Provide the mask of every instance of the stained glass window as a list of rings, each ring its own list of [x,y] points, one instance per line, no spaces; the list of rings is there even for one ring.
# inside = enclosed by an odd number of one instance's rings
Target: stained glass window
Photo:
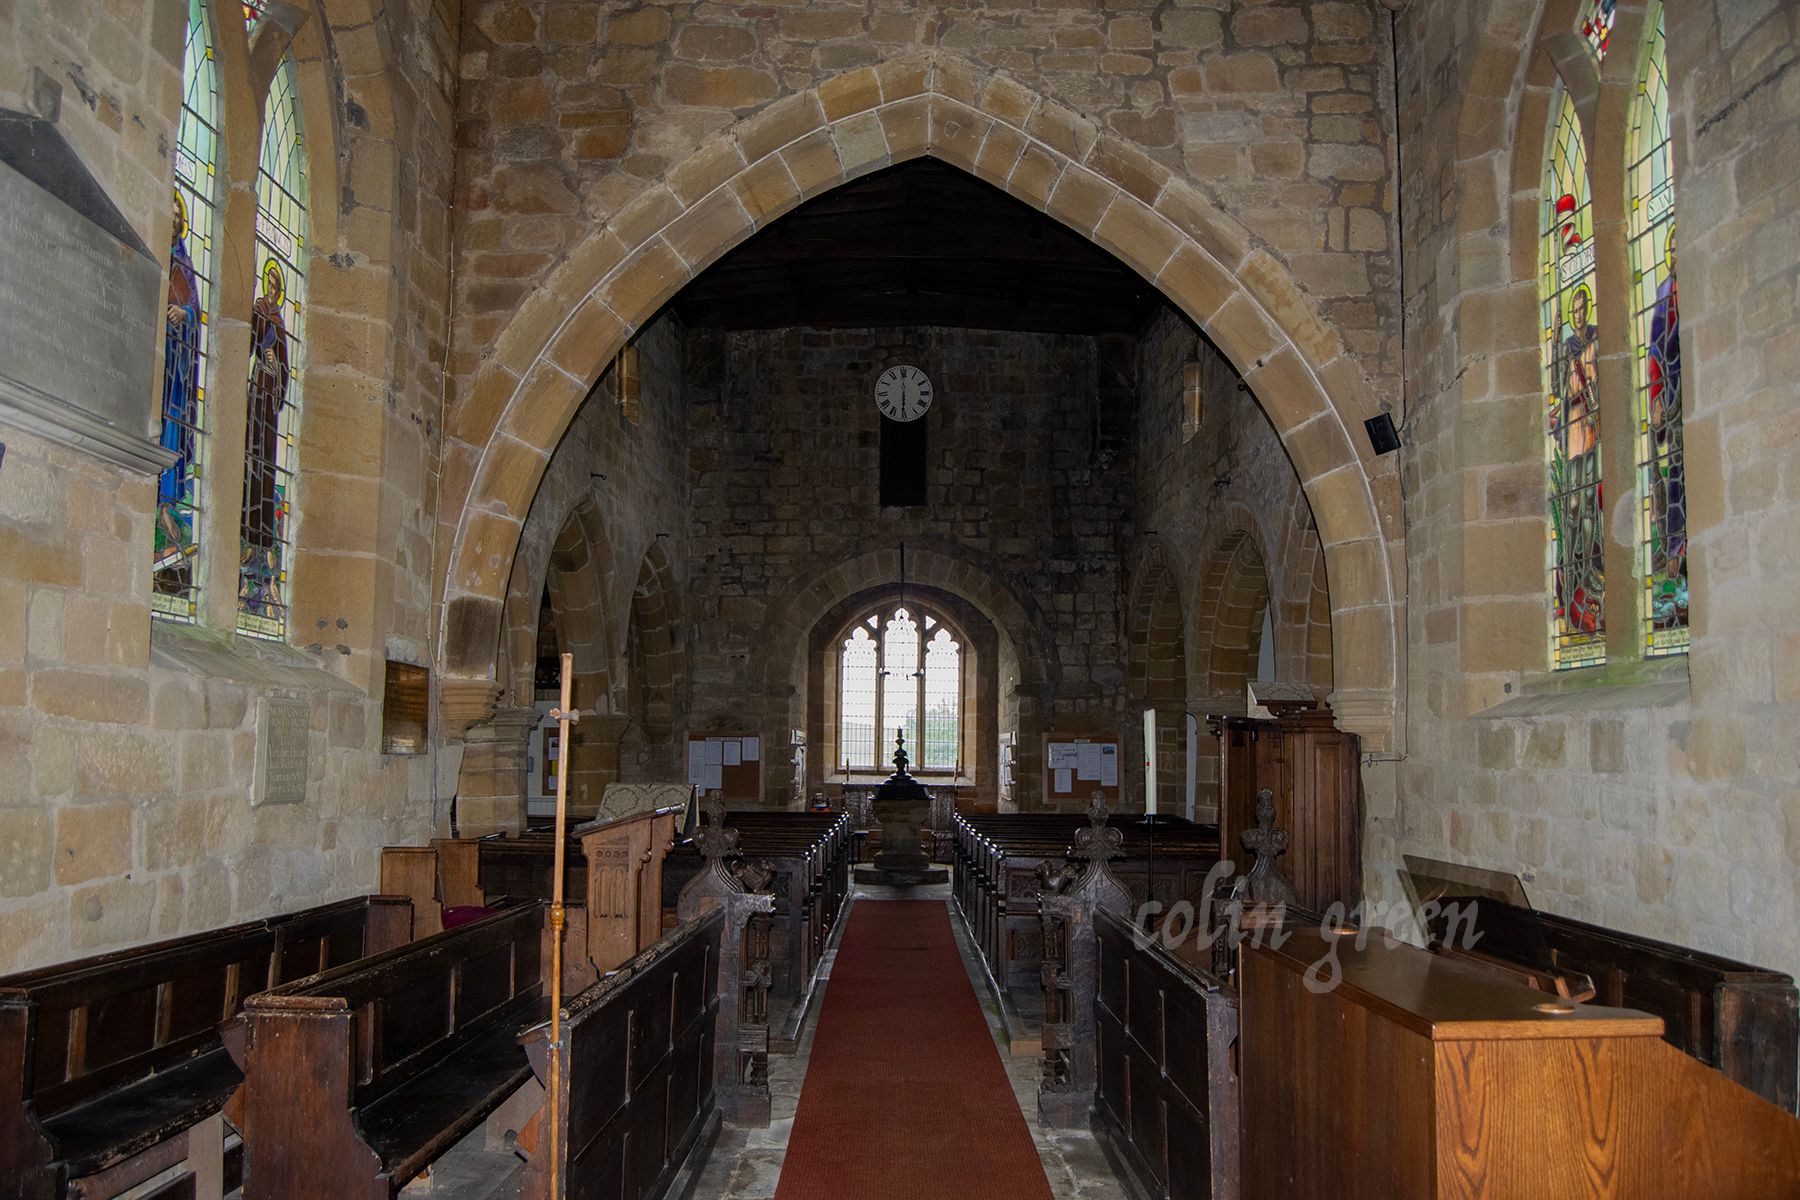
[[[1598,61],[1603,61],[1608,49],[1616,15],[1617,0],[1583,0],[1577,22],[1577,29]]]
[[[1598,340],[1592,210],[1587,155],[1574,103],[1564,91],[1557,106],[1542,188],[1543,207],[1541,269],[1542,359],[1545,383],[1550,531],[1549,566],[1553,605],[1551,638],[1552,664],[1558,669],[1599,663],[1605,659],[1603,533],[1604,513],[1600,456],[1600,401],[1596,377]]]
[[[307,212],[306,159],[292,59],[284,59],[273,80],[264,113],[264,129],[257,182],[256,257],[258,280],[251,315],[252,358],[247,386],[248,413],[237,629],[252,636],[279,640],[286,636],[295,514],[296,436],[302,390]]]
[[[1632,341],[1636,390],[1637,457],[1640,516],[1639,571],[1645,586],[1646,653],[1651,656],[1685,652],[1689,643],[1689,602],[1682,423],[1683,399],[1675,261],[1674,199],[1663,21],[1659,7],[1645,48],[1628,143],[1628,222],[1634,290]]]
[[[885,771],[894,752],[894,732],[903,728],[912,772],[953,772],[959,768],[961,741],[962,657],[960,644],[936,616],[901,606],[867,615],[855,625],[841,645],[839,715],[841,765],[848,770]]]
[[[246,24],[252,26],[262,17],[266,4],[266,0],[243,0],[242,6],[244,13]]]
[[[196,619],[199,589],[202,481],[205,470],[205,410],[210,347],[216,187],[219,147],[219,92],[210,13],[205,0],[189,0],[183,66],[183,96],[177,132],[169,277],[166,295],[161,445],[175,454],[175,462],[159,476],[153,547],[152,611],[161,617],[185,621]]]

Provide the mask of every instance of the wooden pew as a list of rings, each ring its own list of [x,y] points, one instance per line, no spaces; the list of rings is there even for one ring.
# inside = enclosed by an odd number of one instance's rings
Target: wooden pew
[[[237,1147],[227,1143],[219,1113],[237,1117],[242,1076],[227,1050],[243,1003],[255,992],[406,943],[411,933],[411,906],[401,897],[363,897],[18,974],[0,980],[0,1194],[31,1199],[66,1196],[108,1197],[161,1176],[169,1195],[188,1194],[208,1185],[229,1190],[239,1173]]]
[[[570,836],[578,843],[586,869],[581,893],[587,897],[587,954],[597,971],[610,971],[658,941],[663,935],[663,864],[676,839],[676,824],[685,810],[679,806],[613,818],[598,819],[575,828]]]
[[[1204,968],[1199,953],[1172,952],[1155,940],[1137,938],[1128,920],[1104,911],[1097,915],[1098,985],[1095,996],[1096,1060],[1095,1114],[1101,1129],[1146,1192],[1172,1200],[1228,1200],[1237,1196],[1239,1179],[1239,1101],[1237,1077],[1230,1058],[1238,1030],[1237,994]]]
[[[959,813],[956,818],[954,898],[996,986],[1004,990],[1038,988],[1043,957],[1038,905],[1039,867],[1046,864],[1053,868],[1062,863],[1078,830],[1088,825],[1088,817],[1066,813],[992,815]],[[1184,900],[1199,907],[1207,900],[1207,881],[1220,856],[1216,827],[1172,819],[1157,828],[1153,849],[1149,834],[1138,820],[1122,814],[1112,824],[1122,837],[1123,858],[1112,869],[1139,905],[1150,898],[1153,869],[1155,898],[1165,906]]]
[[[792,1052],[817,976],[818,967],[848,898],[852,827],[846,814],[751,810],[728,812],[726,819],[739,836],[737,852],[746,864],[762,863],[773,871],[768,884],[776,904],[770,930],[771,1002],[774,1009],[774,1045],[778,1052]],[[673,850],[664,864],[664,903],[668,904],[702,868],[701,855],[690,843]]]
[[[585,903],[587,921],[585,939],[565,942],[566,953],[581,947],[598,971],[611,970],[662,935],[663,860],[673,842],[681,808],[668,808],[589,822],[570,831],[565,852],[565,895],[571,903]],[[412,897],[416,908],[426,915],[426,933],[441,930],[441,910],[454,906],[485,907],[504,899],[550,899],[555,845],[549,836],[531,834],[473,839],[437,839],[428,847],[384,847],[381,862],[382,886]]]
[[[387,1200],[528,1080],[531,1070],[517,1043],[518,1030],[545,1015],[545,907],[536,903],[512,905],[479,920],[252,997],[244,1005],[250,1034],[245,1055],[245,1200]]]
[[[520,1200],[541,1200],[573,1194],[633,1200],[662,1195],[674,1174],[710,1124],[716,1109],[714,1062],[720,1004],[719,964],[726,913],[722,907],[676,930],[564,1004],[560,1048],[551,1045],[548,1021],[518,1035],[562,1132],[554,1159],[545,1123],[534,1124]]]
[[[1243,1191],[1246,1200],[1534,1200],[1546,1197],[1617,1197],[1623,1200],[1767,1200],[1800,1192],[1800,1121],[1664,1042],[1662,1021],[1648,1013],[1557,1000],[1463,961],[1369,935],[1344,937],[1317,928],[1292,932],[1282,945],[1249,946],[1241,967]]]
[[[1790,976],[1710,954],[1484,898],[1467,898],[1460,911],[1474,914],[1475,955],[1532,968],[1585,975],[1594,983],[1598,1003],[1647,1011],[1663,1020],[1665,1041],[1789,1112],[1796,1110],[1796,1070],[1800,1063],[1800,1018],[1794,981]],[[1440,911],[1429,932],[1436,947],[1455,954],[1463,932],[1450,930],[1450,918]]]

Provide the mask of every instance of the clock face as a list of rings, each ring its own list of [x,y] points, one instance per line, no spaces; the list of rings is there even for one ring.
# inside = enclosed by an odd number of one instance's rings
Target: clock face
[[[875,387],[876,403],[883,415],[895,421],[910,422],[923,416],[929,410],[933,396],[932,384],[921,369],[909,365],[890,367],[879,378]]]

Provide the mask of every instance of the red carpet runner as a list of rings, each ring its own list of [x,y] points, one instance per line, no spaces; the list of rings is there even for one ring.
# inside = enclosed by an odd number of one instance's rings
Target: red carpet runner
[[[940,901],[857,901],[832,971],[775,1200],[1050,1200],[1051,1193],[1033,1142],[953,939],[947,905]]]

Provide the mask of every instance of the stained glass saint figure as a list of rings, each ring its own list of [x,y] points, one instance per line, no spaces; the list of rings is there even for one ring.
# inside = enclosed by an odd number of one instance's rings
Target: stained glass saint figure
[[[176,461],[159,477],[156,544],[154,561],[157,571],[170,570],[196,553],[193,525],[193,472],[198,395],[199,342],[201,323],[199,280],[186,242],[189,230],[187,208],[178,192],[173,195],[173,221],[165,325],[165,351],[161,446],[176,453]]]
[[[1601,523],[1602,492],[1599,468],[1598,408],[1596,390],[1598,329],[1592,321],[1592,292],[1586,285],[1575,288],[1563,334],[1557,370],[1560,407],[1554,431],[1561,452],[1563,504],[1557,601],[1571,630],[1581,633],[1594,633],[1602,626]]]
[[[1648,345],[1648,425],[1653,447],[1652,470],[1650,479],[1652,528],[1661,534],[1660,545],[1653,540],[1651,565],[1654,578],[1651,619],[1658,627],[1685,626],[1688,620],[1688,597],[1685,526],[1685,497],[1682,437],[1682,379],[1674,227],[1671,221],[1665,258],[1668,273],[1658,288],[1651,315]]]
[[[251,323],[252,361],[248,389],[248,416],[241,583],[242,601],[250,612],[265,615],[279,614],[282,605],[279,583],[281,574],[283,489],[279,469],[281,415],[287,398],[289,376],[287,333],[282,312],[285,288],[281,266],[272,258],[264,264],[261,293],[253,303]]]

